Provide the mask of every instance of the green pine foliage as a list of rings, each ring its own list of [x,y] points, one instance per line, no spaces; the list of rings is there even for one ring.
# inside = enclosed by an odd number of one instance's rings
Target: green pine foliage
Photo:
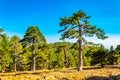
[[[10,53],[10,49],[11,50],[9,38],[4,34],[3,36],[2,34],[2,37],[0,41],[0,71],[2,72],[9,71],[11,68],[12,67],[11,64],[13,62],[12,57]]]

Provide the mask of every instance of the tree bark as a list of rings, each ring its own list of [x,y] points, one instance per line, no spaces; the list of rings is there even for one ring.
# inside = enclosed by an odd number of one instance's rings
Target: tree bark
[[[33,50],[32,55],[32,70],[35,71],[36,69],[36,59],[35,54],[35,50]]]
[[[16,57],[15,59],[14,62],[15,60],[14,65],[14,70],[16,73],[17,68],[16,67]]]
[[[14,48],[15,48],[14,57],[14,71],[16,72],[17,69],[16,66],[17,65],[16,60],[17,52],[16,47],[17,49],[17,43]]]
[[[35,43],[35,37],[33,35],[33,39],[32,42],[33,40],[32,45],[32,49],[31,47],[32,51],[32,70],[35,71],[36,69],[36,55],[34,43]]]
[[[68,58],[67,57],[66,48],[62,48],[64,49],[64,55],[65,65],[67,69],[69,66]]]
[[[83,64],[82,53],[82,28],[79,21],[78,20],[79,32],[79,37],[80,37],[78,41],[79,45],[79,50],[78,48],[79,53],[78,58],[79,59],[78,64],[78,71],[81,71],[82,69]]]

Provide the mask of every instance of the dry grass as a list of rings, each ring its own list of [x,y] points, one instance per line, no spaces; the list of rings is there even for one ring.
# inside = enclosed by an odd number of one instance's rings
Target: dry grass
[[[16,72],[10,73],[0,73],[0,80],[101,80],[108,79],[119,78],[120,80],[119,76],[116,76],[120,74],[120,69],[118,68],[104,68],[100,69],[99,67],[84,67],[84,70],[82,71],[76,71],[76,69],[70,68],[67,69],[65,68],[58,70],[41,70],[33,72],[33,71]]]

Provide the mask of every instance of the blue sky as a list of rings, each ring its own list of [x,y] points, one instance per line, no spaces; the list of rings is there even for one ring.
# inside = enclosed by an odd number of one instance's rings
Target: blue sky
[[[82,10],[86,12],[88,16],[89,15],[92,16],[90,20],[91,24],[96,25],[101,28],[105,30],[106,34],[110,37],[109,41],[113,39],[113,38],[118,41],[116,44],[119,44],[120,38],[120,28],[119,30],[120,22],[120,10],[119,3],[120,5],[120,0],[0,0],[0,26],[5,30],[8,35],[12,35],[17,34],[15,35],[23,36],[28,26],[38,26],[43,34],[45,35],[48,41],[48,42],[52,42],[57,41],[60,36],[61,35],[56,32],[61,29],[59,25],[59,18],[66,16],[70,17],[69,16],[73,13],[79,10]],[[111,45],[115,45],[113,44],[111,43]]]

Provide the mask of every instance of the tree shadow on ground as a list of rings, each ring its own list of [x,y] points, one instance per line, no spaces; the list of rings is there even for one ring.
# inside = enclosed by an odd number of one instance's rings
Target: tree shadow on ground
[[[120,74],[116,76],[105,77],[97,76],[93,76],[89,77],[86,79],[84,80],[120,80]]]
[[[83,70],[90,70],[97,69],[101,69],[101,67],[89,67],[87,68],[83,68]]]
[[[25,71],[22,72],[10,73],[1,73],[0,76],[13,76],[24,75],[28,74],[39,75],[44,73],[48,74],[46,73],[50,73],[46,71],[40,72],[35,71],[37,72],[23,72]]]
[[[103,67],[99,66],[89,67],[83,68],[83,70],[89,70],[96,69],[107,68],[111,68],[120,69],[120,65],[104,65]]]

